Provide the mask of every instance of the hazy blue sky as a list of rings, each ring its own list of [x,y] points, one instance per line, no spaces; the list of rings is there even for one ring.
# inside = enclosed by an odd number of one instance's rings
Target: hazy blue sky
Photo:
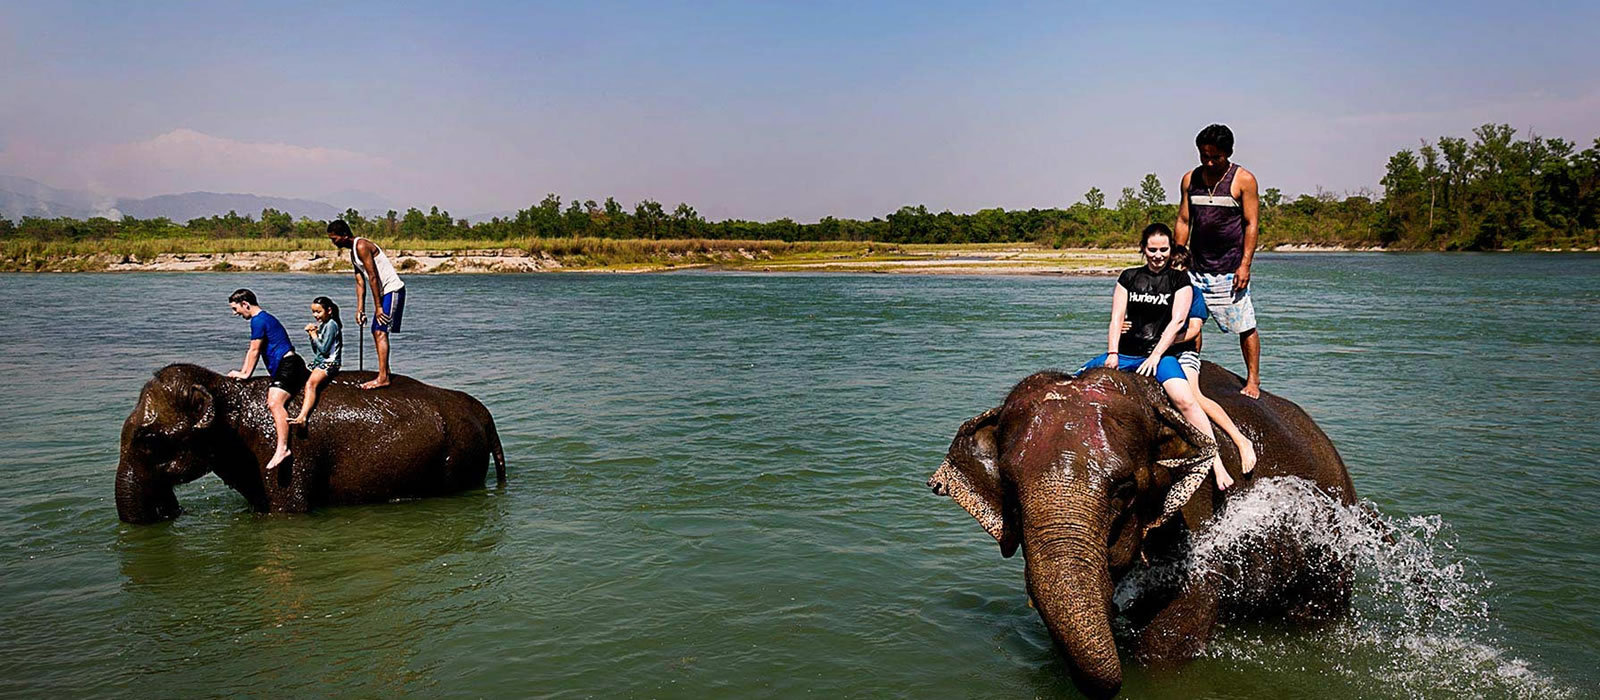
[[[688,202],[709,218],[870,217],[910,204],[954,210],[1066,206],[1097,185],[1112,199],[1147,172],[1158,172],[1171,195],[1195,158],[1191,139],[1208,122],[1228,123],[1239,137],[1235,159],[1287,194],[1375,187],[1390,153],[1493,121],[1589,145],[1600,133],[1600,3],[1483,2],[1254,4],[1245,2],[1010,4],[999,10],[978,2],[566,2],[532,6],[521,3],[302,3],[0,2],[0,172],[124,197],[197,190],[319,197],[348,188],[376,193],[399,205],[440,205],[458,215],[524,207],[551,192],[578,198]]]

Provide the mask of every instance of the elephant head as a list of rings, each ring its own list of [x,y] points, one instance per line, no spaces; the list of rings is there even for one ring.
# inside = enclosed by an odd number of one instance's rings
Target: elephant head
[[[227,430],[218,417],[223,409],[219,375],[195,366],[173,365],[160,371],[143,388],[139,400],[122,428],[120,457],[116,475],[116,500],[119,517],[129,523],[149,523],[176,517],[180,511],[172,487],[198,479],[210,471],[217,458],[217,446]]]
[[[1122,671],[1111,628],[1113,582],[1136,563],[1148,527],[1162,517],[1165,497],[1177,470],[1210,458],[1217,444],[1178,417],[1154,382],[1126,373],[1094,369],[1077,378],[1054,372],[1037,373],[1015,386],[1003,404],[962,424],[945,459],[928,483],[935,493],[954,498],[999,542],[1003,556],[1010,557],[1020,544],[1025,553],[1028,592],[1082,690],[1092,696],[1113,695],[1121,687]],[[1202,487],[1184,508],[1184,519],[1192,528],[1211,514],[1211,487]]]

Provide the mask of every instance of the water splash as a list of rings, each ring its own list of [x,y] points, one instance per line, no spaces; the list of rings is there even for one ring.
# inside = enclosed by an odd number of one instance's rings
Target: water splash
[[[1457,552],[1454,532],[1440,516],[1390,517],[1369,503],[1347,508],[1327,498],[1308,481],[1296,478],[1267,478],[1229,500],[1209,529],[1192,540],[1185,558],[1155,565],[1129,576],[1117,591],[1116,602],[1124,607],[1146,590],[1183,581],[1196,571],[1223,572],[1223,596],[1234,605],[1257,603],[1274,593],[1235,576],[1249,566],[1250,556],[1282,538],[1292,538],[1309,551],[1328,556],[1313,556],[1306,566],[1334,571],[1347,566],[1354,576],[1350,610],[1310,634],[1269,623],[1240,623],[1223,626],[1204,654],[1234,666],[1270,673],[1290,658],[1315,659],[1310,665],[1342,682],[1380,695],[1569,698],[1573,692],[1513,655],[1499,636],[1499,625],[1490,608],[1491,583],[1472,560]]]

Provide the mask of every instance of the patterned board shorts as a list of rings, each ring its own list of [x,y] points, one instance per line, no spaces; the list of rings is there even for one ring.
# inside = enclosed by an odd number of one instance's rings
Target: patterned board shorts
[[[1234,292],[1233,287],[1235,277],[1234,273],[1216,274],[1199,273],[1190,271],[1190,278],[1196,290],[1202,294],[1212,318],[1224,332],[1241,334],[1255,329],[1257,324],[1249,287],[1242,291]]]
[[[1179,352],[1176,357],[1180,367],[1186,370],[1192,370],[1196,373],[1200,372],[1201,360],[1198,352],[1191,350]]]

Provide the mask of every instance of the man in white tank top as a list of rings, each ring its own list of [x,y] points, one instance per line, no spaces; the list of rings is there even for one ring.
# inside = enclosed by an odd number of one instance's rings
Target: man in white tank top
[[[375,304],[372,332],[378,357],[378,370],[375,378],[360,385],[364,389],[375,389],[390,385],[389,356],[389,333],[400,331],[405,299],[405,285],[400,279],[391,261],[379,246],[367,239],[354,237],[347,223],[336,218],[329,223],[327,230],[330,241],[337,247],[349,250],[356,281],[356,311],[359,324],[365,325],[365,298],[369,289]]]

